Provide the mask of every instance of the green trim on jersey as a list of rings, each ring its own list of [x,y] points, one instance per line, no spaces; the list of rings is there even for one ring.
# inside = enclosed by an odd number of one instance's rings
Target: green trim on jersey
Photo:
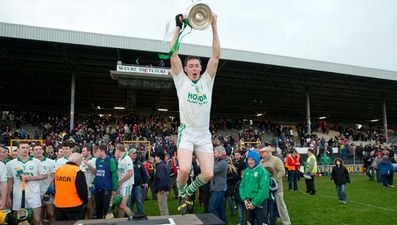
[[[186,127],[186,125],[182,124],[178,127],[178,133],[177,142],[177,146],[179,149],[179,145],[182,138],[182,134],[184,130]]]
[[[22,164],[26,164],[28,161],[32,161],[33,159],[32,155],[31,157],[30,155],[26,161],[22,161],[19,156],[18,158],[17,156],[17,159],[18,161],[24,163]]]

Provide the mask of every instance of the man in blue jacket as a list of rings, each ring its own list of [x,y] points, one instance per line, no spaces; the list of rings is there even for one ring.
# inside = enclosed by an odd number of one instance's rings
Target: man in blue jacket
[[[135,214],[136,215],[142,215],[144,214],[143,209],[143,189],[141,188],[147,188],[148,186],[149,176],[146,171],[143,165],[143,164],[138,158],[137,150],[134,148],[130,148],[128,152],[131,159],[132,159],[134,167],[134,183],[131,197],[130,206],[131,210],[136,202],[136,206],[137,210]]]
[[[156,154],[155,160],[156,164],[156,169],[154,177],[154,183],[155,193],[157,193],[157,199],[159,207],[160,213],[160,215],[169,215],[167,200],[168,202],[168,196],[170,188],[169,185],[169,175],[166,163],[165,162],[165,153],[162,151],[158,151]]]

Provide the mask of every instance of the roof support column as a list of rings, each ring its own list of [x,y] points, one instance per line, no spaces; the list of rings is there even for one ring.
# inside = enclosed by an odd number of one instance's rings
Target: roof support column
[[[127,88],[126,91],[127,96],[126,99],[126,108],[129,112],[130,111],[134,112],[136,109],[136,90],[132,88]]]
[[[71,86],[71,93],[70,110],[70,131],[72,131],[74,127],[74,123],[75,107],[75,74],[73,71],[72,75]]]
[[[386,142],[387,144],[388,142],[388,132],[387,117],[386,104],[386,100],[387,99],[383,98],[383,118],[384,134]]]
[[[308,89],[306,89],[306,101],[307,117],[307,130],[310,135],[311,133],[311,125],[310,116],[311,118],[310,113],[310,97]]]

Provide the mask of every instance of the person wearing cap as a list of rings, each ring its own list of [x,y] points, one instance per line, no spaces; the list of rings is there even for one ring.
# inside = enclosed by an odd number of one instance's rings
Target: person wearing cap
[[[306,193],[311,195],[315,195],[316,191],[315,188],[314,179],[317,172],[317,162],[316,158],[314,154],[314,149],[310,148],[309,148],[307,152],[307,156],[308,156],[306,161],[304,173],[306,175],[305,177],[306,189]]]
[[[83,219],[83,205],[87,203],[88,199],[88,191],[85,177],[84,172],[80,171],[80,166],[83,160],[83,156],[78,153],[74,153],[69,156],[68,162],[57,169],[54,176],[55,195],[54,202],[56,209],[56,221],[60,221],[75,220]]]
[[[226,204],[225,196],[227,187],[227,170],[226,151],[223,146],[217,146],[214,150],[214,174],[213,178],[210,182],[210,194],[209,207],[208,209],[209,213],[213,213],[215,215],[220,219],[227,224],[226,218],[226,214],[225,210]]]
[[[134,203],[136,203],[136,207],[137,211],[136,211],[135,215],[142,215],[144,214],[143,209],[143,192],[142,188],[147,189],[148,187],[148,183],[150,178],[145,169],[142,163],[138,158],[137,150],[135,148],[131,147],[128,152],[129,156],[131,159],[133,163],[134,169],[134,185],[133,185],[131,197],[129,202],[128,202],[131,209],[133,209]]]
[[[279,188],[276,192],[275,195],[276,203],[279,215],[281,220],[284,225],[289,225],[291,224],[289,215],[287,207],[284,200],[283,193],[283,185],[282,181],[284,176],[285,176],[285,168],[283,163],[281,159],[277,157],[272,155],[273,149],[269,146],[262,148],[260,151],[262,157],[262,161],[261,161],[263,168],[268,167],[272,168],[274,172],[273,176],[276,180]]]
[[[254,150],[252,150],[247,153],[247,168],[243,172],[243,176],[239,188],[239,192],[241,199],[244,203],[247,210],[254,211],[255,216],[256,224],[268,224],[267,209],[267,200],[269,196],[270,179],[270,175],[260,163],[260,159],[259,154]]]
[[[207,64],[205,72],[201,74],[202,70],[201,59],[196,56],[188,56],[184,61],[184,67],[178,53],[178,49],[171,55],[170,60],[171,67],[170,72],[173,78],[177,93],[179,105],[180,119],[180,126],[178,129],[178,149],[179,171],[177,177],[177,184],[179,195],[178,209],[180,214],[184,214],[187,212],[186,201],[191,201],[190,197],[202,186],[209,182],[213,176],[213,148],[211,134],[209,130],[211,106],[213,87],[220,57],[220,43],[218,35],[217,22],[217,17],[214,13],[211,18],[212,36],[212,55]],[[191,184],[187,185],[188,180],[192,165],[192,152],[196,155],[199,161],[201,172]],[[183,16],[180,14],[176,16],[176,27],[173,39],[172,44],[176,43],[183,25],[182,21]]]
[[[160,212],[160,215],[169,215],[168,204],[167,205],[169,190],[170,192],[169,181],[169,175],[167,166],[164,160],[165,160],[165,153],[162,151],[158,151],[155,156],[156,168],[155,174],[154,177],[154,184],[155,192],[157,195],[157,199]]]

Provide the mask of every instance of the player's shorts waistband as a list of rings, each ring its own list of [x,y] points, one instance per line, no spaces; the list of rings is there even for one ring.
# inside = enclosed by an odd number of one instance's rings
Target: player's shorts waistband
[[[179,129],[188,129],[194,131],[208,131],[209,129],[209,127],[194,127],[188,126],[184,124],[180,124]]]

